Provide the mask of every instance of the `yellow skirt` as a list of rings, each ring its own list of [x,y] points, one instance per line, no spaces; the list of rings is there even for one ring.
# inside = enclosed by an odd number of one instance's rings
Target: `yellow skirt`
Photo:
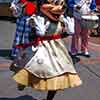
[[[21,70],[13,76],[13,79],[18,83],[26,86],[30,86],[35,89],[38,90],[46,90],[44,91],[53,90],[63,90],[65,88],[69,88],[79,86],[82,84],[82,81],[81,81],[79,76],[77,74],[67,73],[66,73],[62,75],[47,79],[38,78],[36,77],[25,69],[23,69]]]

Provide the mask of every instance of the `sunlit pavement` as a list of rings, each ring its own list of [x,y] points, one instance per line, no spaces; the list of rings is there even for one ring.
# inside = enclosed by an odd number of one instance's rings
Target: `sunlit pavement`
[[[55,97],[54,100],[99,100],[100,98],[100,42],[98,38],[94,38],[96,39],[94,40],[99,42],[92,42],[95,41],[91,38],[90,37],[89,48],[89,49],[91,56],[92,57],[88,58],[82,56],[78,56],[76,57],[80,60],[76,62],[75,63],[75,67],[83,82],[83,84],[79,87],[74,88],[70,89],[66,89],[63,91],[59,91]],[[13,39],[15,27],[15,24],[7,21],[0,21],[0,100],[35,100],[35,98],[38,100],[40,100],[45,97],[46,97],[46,92],[41,92],[33,90],[30,88],[25,88],[25,90],[23,91],[18,91],[17,89],[16,82],[13,81],[11,77],[13,73],[9,70],[9,68],[11,61],[8,56],[10,55],[8,54],[11,48],[11,46]],[[71,37],[67,37],[69,38],[64,39],[65,43],[66,44],[68,49],[70,48]]]

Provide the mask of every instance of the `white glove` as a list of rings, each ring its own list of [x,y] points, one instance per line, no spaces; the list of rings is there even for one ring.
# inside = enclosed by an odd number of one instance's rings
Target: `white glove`
[[[12,9],[16,11],[17,10],[16,5],[17,4],[11,3],[10,9]]]
[[[49,26],[50,22],[48,20],[45,24],[45,20],[44,17],[33,15],[31,17],[27,19],[28,22],[33,19],[34,23],[33,21],[34,25],[34,26],[36,30],[36,34],[40,35],[41,36],[45,35],[45,33]]]
[[[34,19],[36,31],[37,34],[41,36],[45,35],[45,33],[49,26],[50,22],[48,20],[45,25],[45,21],[44,17],[38,16],[37,15]]]
[[[74,34],[74,27],[75,23],[74,22],[74,18],[72,18],[68,16],[66,18],[62,15],[61,15],[59,20],[65,24],[65,29],[68,34]]]

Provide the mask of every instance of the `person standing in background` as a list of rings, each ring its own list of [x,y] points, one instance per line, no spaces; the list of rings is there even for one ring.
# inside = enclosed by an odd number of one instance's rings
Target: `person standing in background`
[[[29,35],[31,32],[31,27],[27,22],[27,18],[29,18],[32,14],[36,12],[36,7],[33,3],[33,2],[28,1],[30,0],[13,0],[11,4],[10,10],[11,9],[12,11],[13,16],[15,16],[17,18],[16,23],[16,30],[14,39],[11,55],[11,59],[12,57],[13,63],[12,63],[10,68],[13,72],[17,67],[16,62],[18,59],[19,52],[22,50],[20,48],[16,48],[16,45],[24,43],[29,43]]]
[[[90,57],[90,55],[88,49],[88,45],[89,35],[88,31],[90,30],[86,29],[83,29],[80,24],[81,22],[81,16],[85,14],[88,14],[92,11],[96,10],[96,4],[95,0],[68,0],[68,1],[66,0],[66,1],[68,4],[68,6],[73,13],[73,15],[75,19],[75,34],[73,34],[72,39],[71,48],[71,52],[72,56],[74,56],[78,54],[79,50],[79,39],[81,39],[81,53],[83,56]]]
[[[97,29],[95,30],[97,30],[97,34],[100,38],[100,14],[98,15],[99,17],[99,25]],[[98,13],[100,13],[100,1],[98,0],[96,0],[96,2]]]

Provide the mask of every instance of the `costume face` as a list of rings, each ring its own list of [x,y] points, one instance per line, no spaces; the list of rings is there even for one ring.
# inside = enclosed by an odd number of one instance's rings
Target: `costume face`
[[[47,16],[54,21],[57,21],[58,20],[60,15],[64,12],[63,5],[64,7],[64,0],[47,0],[48,2],[49,3],[44,3],[41,7],[41,12],[42,12]]]

